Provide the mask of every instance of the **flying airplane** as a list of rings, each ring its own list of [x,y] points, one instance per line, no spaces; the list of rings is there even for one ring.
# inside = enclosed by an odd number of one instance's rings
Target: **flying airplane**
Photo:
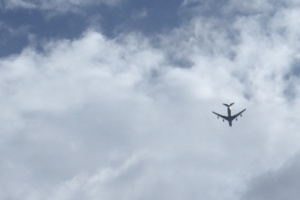
[[[231,106],[235,103],[227,104],[223,103],[224,106],[228,106],[227,107],[228,116],[224,116],[217,113],[213,111],[212,112],[218,116],[219,119],[219,117],[223,118],[223,123],[225,119],[226,120],[227,120],[229,124],[230,128],[232,126],[232,122],[235,118],[237,121],[237,117],[240,116],[242,117],[242,114],[246,109],[243,110],[237,114],[232,116],[231,113]]]

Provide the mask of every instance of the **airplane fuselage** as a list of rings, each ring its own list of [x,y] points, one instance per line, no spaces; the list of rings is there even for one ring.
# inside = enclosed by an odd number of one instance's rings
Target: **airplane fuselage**
[[[231,108],[229,105],[227,110],[228,114],[228,120],[229,118],[228,122],[230,127],[232,126],[232,121],[231,112]]]

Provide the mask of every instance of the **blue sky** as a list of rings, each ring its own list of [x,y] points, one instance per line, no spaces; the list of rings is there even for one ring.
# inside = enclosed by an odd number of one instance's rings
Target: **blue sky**
[[[299,174],[299,120],[297,116],[300,111],[299,93],[300,25],[300,4],[295,0],[275,1],[263,0],[243,1],[234,0],[220,1],[189,0],[158,1],[134,0],[71,0],[51,1],[23,0],[3,0],[0,4],[0,124],[0,170],[0,199],[48,200],[99,199],[109,200],[122,199],[154,199],[158,200],[173,199],[204,199],[213,200],[230,199],[234,200],[295,199],[300,196],[297,178]],[[211,110],[225,115],[226,109],[221,103],[236,102],[232,108],[233,114],[247,107],[247,112],[230,127],[213,115]]]
[[[96,4],[92,3],[82,7],[79,5],[70,10],[59,11],[61,13],[52,14],[53,10],[49,10],[34,8],[24,9],[21,7],[5,9],[5,2],[2,8],[1,16],[2,32],[2,40],[1,55],[6,56],[14,53],[18,53],[30,43],[30,39],[27,34],[32,34],[40,40],[63,39],[72,39],[79,38],[85,30],[91,27],[101,29],[101,31],[106,37],[113,38],[120,34],[128,32],[137,31],[149,36],[176,28],[185,18],[180,7],[182,3],[180,0],[165,2],[157,1],[126,1],[122,2],[118,5],[113,6],[102,3]],[[20,30],[13,34],[8,30]]]

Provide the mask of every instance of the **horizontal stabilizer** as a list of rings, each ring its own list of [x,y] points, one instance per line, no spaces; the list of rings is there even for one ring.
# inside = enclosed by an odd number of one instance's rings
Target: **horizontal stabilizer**
[[[231,107],[234,103],[228,104],[223,103],[223,105],[227,107]]]

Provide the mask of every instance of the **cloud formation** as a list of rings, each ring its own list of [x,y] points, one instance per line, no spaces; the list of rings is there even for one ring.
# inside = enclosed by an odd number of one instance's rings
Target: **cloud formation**
[[[292,198],[297,194],[297,182],[293,177],[298,174],[299,134],[299,121],[297,117],[299,110],[298,92],[299,88],[299,28],[298,24],[299,12],[295,2],[287,3],[285,7],[277,7],[268,1],[258,1],[249,9],[235,1],[229,1],[224,5],[219,5],[220,12],[210,16],[195,12],[190,20],[173,29],[155,35],[147,36],[135,31],[121,33],[113,38],[108,38],[96,27],[90,27],[78,38],[43,41],[38,49],[35,45],[29,45],[19,54],[0,58],[0,93],[1,151],[3,155],[0,159],[1,178],[0,183],[0,199],[47,199],[51,200],[84,199],[215,199],[271,199],[274,192],[269,188],[283,188],[276,198]],[[217,120],[210,111],[222,113],[226,109],[220,104],[229,100],[236,103],[232,108],[234,113],[246,107],[247,111],[231,128]],[[186,2],[181,8],[203,11],[196,2]],[[135,13],[142,18],[145,12]],[[16,5],[21,3],[26,1],[13,1]],[[290,190],[282,186],[283,181]]]

